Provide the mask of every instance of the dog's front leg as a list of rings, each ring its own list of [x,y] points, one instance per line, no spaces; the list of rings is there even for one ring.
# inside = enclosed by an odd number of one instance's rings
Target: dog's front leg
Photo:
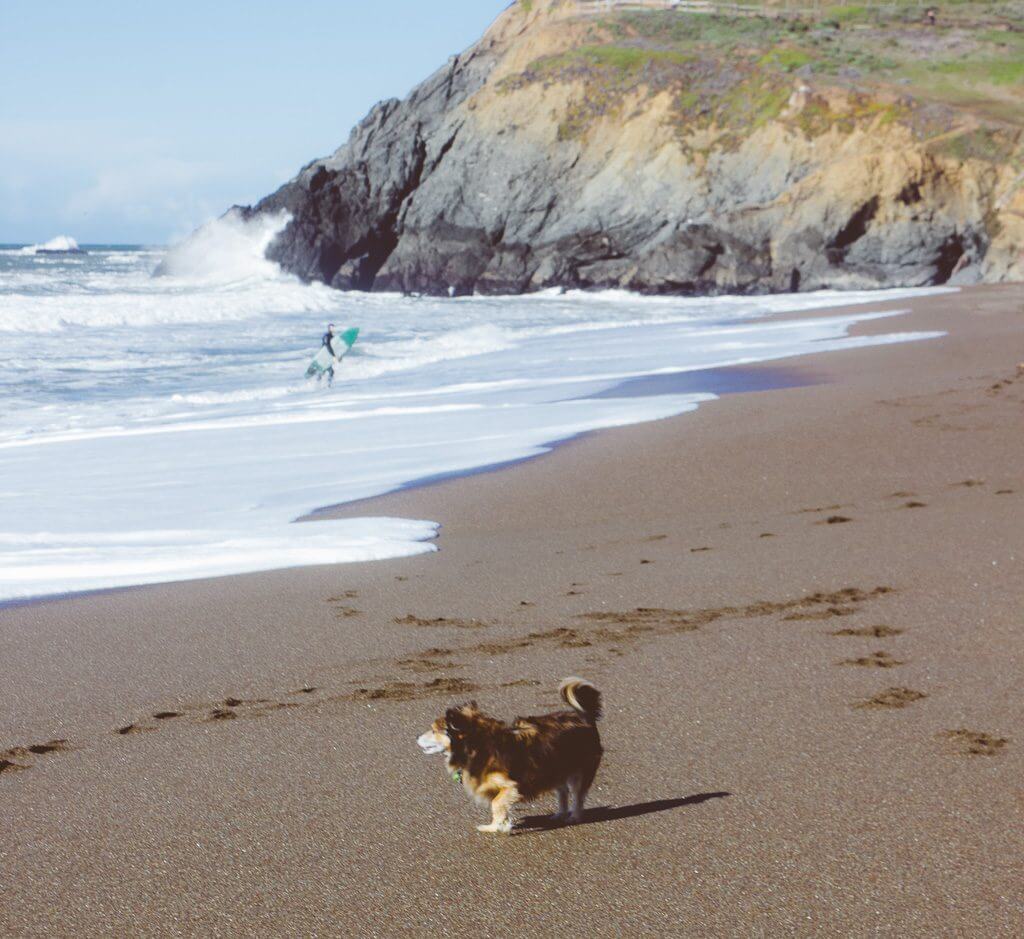
[[[570,799],[569,821],[573,824],[577,824],[582,820],[584,804],[589,786],[584,788],[582,779],[578,775],[574,775],[568,782],[568,788]]]
[[[477,826],[477,830],[484,833],[510,833],[512,826],[509,811],[512,805],[519,800],[519,794],[516,785],[512,784],[500,790],[491,802],[492,820],[490,824]]]
[[[558,808],[556,813],[552,817],[553,821],[563,822],[567,819],[569,812],[569,791],[567,786],[563,785],[557,789]]]

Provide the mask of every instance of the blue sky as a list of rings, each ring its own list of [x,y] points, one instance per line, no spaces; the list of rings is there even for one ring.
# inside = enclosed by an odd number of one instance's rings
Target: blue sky
[[[185,236],[193,227],[234,203],[251,203],[292,176],[301,165],[336,148],[377,99],[403,95],[415,84],[475,40],[509,0],[376,0],[174,0],[0,0],[0,242],[38,242],[63,233],[87,242],[164,243]]]

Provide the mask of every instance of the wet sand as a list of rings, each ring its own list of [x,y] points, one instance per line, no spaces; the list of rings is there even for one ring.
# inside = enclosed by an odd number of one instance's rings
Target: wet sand
[[[1024,575],[1024,287],[1003,285],[899,304],[909,316],[865,324],[861,330],[948,330],[946,338],[792,359],[723,380],[723,397],[679,418],[589,435],[535,460],[331,510],[333,514],[394,514],[441,521],[440,552],[407,560],[293,570],[120,591],[0,608],[0,933],[14,935],[442,935],[469,929],[500,935],[573,930],[594,935],[1017,935],[1024,915],[1024,736]],[[472,697],[504,717],[555,707],[557,680],[572,673],[592,678],[606,695],[605,756],[584,825],[549,831],[540,818],[554,800],[520,808],[521,829],[509,839],[475,833],[486,812],[470,803],[413,740],[447,704]]]

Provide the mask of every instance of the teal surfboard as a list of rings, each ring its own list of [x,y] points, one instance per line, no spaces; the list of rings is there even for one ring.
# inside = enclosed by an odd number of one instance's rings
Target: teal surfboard
[[[307,378],[320,375],[326,372],[336,361],[326,346],[322,346],[310,364],[305,374]],[[354,344],[359,334],[359,327],[353,327],[335,335],[332,341],[335,351],[339,353],[337,361],[341,360]]]

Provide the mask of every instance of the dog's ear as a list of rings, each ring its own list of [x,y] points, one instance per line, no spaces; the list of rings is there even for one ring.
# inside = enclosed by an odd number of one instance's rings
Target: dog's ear
[[[446,712],[445,718],[447,731],[451,737],[458,736],[463,734],[468,726],[468,720],[462,708],[454,707],[450,707]]]
[[[451,708],[444,712],[444,722],[450,737],[460,737],[466,735],[473,723],[472,714],[476,709],[474,704],[464,705],[458,708]]]

